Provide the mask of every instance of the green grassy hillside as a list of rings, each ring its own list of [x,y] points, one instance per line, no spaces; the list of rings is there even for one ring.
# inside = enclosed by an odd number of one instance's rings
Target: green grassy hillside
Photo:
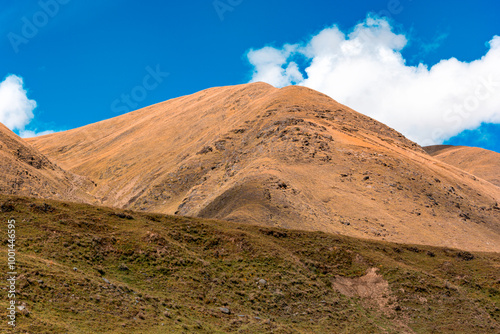
[[[122,211],[108,208],[15,197],[0,196],[0,220],[2,224],[2,270],[7,281],[7,221],[12,218],[17,221],[18,307],[16,333],[338,333],[500,333],[500,254],[470,253],[458,250],[370,241],[329,234],[258,227],[226,222]],[[7,290],[3,287],[0,305],[0,332],[7,332]]]

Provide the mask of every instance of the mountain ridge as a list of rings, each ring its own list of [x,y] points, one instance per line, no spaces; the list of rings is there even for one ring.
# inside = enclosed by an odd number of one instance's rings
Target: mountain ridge
[[[90,189],[94,186],[87,178],[73,174],[62,169],[56,164],[52,162],[44,155],[28,144],[9,129],[0,123],[0,171],[0,193],[14,195],[28,196],[64,200],[82,201],[89,203],[95,203],[94,199],[86,193]]]
[[[500,214],[496,208],[500,199],[500,189],[429,156],[422,148],[394,130],[337,102],[325,95],[304,87],[292,86],[278,89],[262,82],[244,85],[213,88],[164,102],[81,128],[26,140],[66,170],[90,178],[96,185],[91,194],[101,200],[101,204],[137,210],[213,218],[296,229],[313,230],[399,242],[425,243],[478,250],[500,250]]]
[[[499,187],[500,187],[500,153],[476,147],[440,145],[426,147],[424,148],[430,155],[439,160],[459,168],[485,180]]]

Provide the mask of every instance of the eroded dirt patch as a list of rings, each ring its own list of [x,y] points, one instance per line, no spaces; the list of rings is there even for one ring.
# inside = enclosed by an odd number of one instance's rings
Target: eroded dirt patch
[[[337,276],[332,280],[332,284],[335,290],[348,297],[354,298],[359,297],[363,299],[369,307],[377,307],[386,315],[394,319],[394,323],[398,326],[401,333],[414,333],[407,325],[408,319],[400,318],[395,310],[399,308],[396,299],[391,293],[388,281],[383,278],[383,276],[377,273],[378,268],[371,268],[367,270],[366,275],[355,278],[346,278],[348,277]]]
[[[383,277],[383,276],[377,273],[378,268],[371,268],[367,270],[366,275],[355,278],[350,278],[339,276],[337,276],[331,281],[335,289],[342,294],[349,297],[361,297],[371,306],[378,306],[384,313],[389,314],[393,313],[396,305],[396,300],[391,294],[388,282]]]

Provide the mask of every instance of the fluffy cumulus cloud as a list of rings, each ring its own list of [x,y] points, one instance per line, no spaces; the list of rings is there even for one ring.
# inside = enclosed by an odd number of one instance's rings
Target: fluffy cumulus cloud
[[[431,67],[424,64],[408,66],[400,52],[408,43],[405,35],[395,33],[387,20],[370,16],[346,35],[336,26],[325,29],[303,44],[287,44],[280,48],[266,47],[248,52],[248,59],[254,68],[252,81],[263,81],[278,87],[294,84],[306,86],[324,93],[354,109],[389,125],[422,145],[437,144],[465,130],[477,128],[483,123],[500,123],[500,36],[495,36],[489,43],[489,50],[482,58],[471,62],[462,62],[454,58],[443,60]]]
[[[23,86],[23,79],[15,75],[8,75],[4,81],[0,83],[0,121],[9,128],[13,130],[24,130],[26,126],[34,117],[33,111],[36,107],[37,103],[33,100],[30,100],[27,96],[27,92]]]
[[[26,130],[26,126],[33,120],[34,116],[33,110],[37,107],[36,101],[29,99],[23,84],[23,80],[21,77],[14,75],[8,75],[0,85],[0,122],[12,130],[18,132],[23,137],[31,137],[44,134],[52,133],[54,131],[46,131],[38,133],[31,130]]]

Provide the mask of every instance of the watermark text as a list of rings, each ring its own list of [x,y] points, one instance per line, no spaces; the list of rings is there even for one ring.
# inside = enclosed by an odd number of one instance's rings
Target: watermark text
[[[7,221],[7,238],[8,256],[7,260],[8,264],[7,281],[7,286],[9,305],[8,303],[7,311],[8,325],[15,327],[16,325],[16,282],[17,278],[16,257],[16,221],[13,219]]]

